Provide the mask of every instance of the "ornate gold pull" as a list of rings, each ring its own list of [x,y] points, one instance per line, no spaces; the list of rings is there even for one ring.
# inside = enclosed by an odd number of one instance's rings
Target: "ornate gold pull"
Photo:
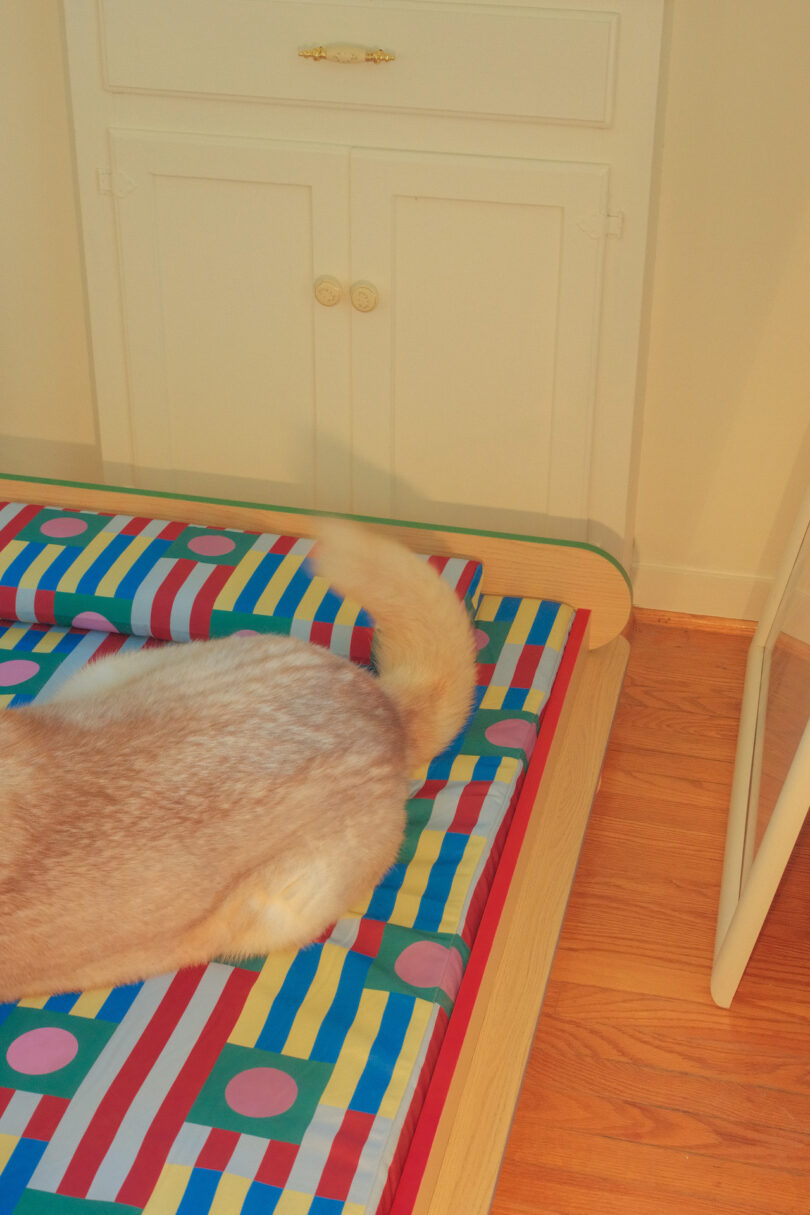
[[[359,63],[368,62],[377,64],[395,61],[396,56],[381,49],[369,50],[361,46],[350,44],[332,44],[328,46],[318,46],[302,49],[298,53],[300,57],[309,58],[315,61],[325,60],[337,63]]]

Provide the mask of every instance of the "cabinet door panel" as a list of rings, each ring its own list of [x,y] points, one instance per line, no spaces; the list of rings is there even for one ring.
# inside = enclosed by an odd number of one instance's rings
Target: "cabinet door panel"
[[[353,363],[356,509],[450,523],[544,531],[553,519],[555,534],[585,535],[602,250],[601,219],[605,211],[606,168],[490,158],[362,152],[352,155],[352,268],[354,277],[374,281],[381,299],[376,312],[353,317]]]
[[[348,318],[346,309],[321,307],[313,297],[313,281],[326,272],[345,282],[347,267],[347,154],[342,149],[186,136],[155,136],[118,132],[111,136],[118,198],[119,249],[134,456],[141,480],[180,490],[250,494],[304,506],[347,507],[349,490]]]

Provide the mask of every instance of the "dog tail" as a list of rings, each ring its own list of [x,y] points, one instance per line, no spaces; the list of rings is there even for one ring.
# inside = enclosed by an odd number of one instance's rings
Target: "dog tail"
[[[405,728],[411,767],[418,768],[444,749],[464,725],[471,709],[476,681],[474,640],[468,613],[453,589],[428,563],[398,543],[348,520],[326,519],[319,522],[316,533],[319,542],[312,557],[317,571],[342,595],[363,605],[375,621],[375,658],[380,684],[397,708]]]

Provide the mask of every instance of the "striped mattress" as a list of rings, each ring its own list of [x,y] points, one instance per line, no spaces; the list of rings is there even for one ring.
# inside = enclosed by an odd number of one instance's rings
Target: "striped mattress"
[[[435,1062],[442,1049],[496,868],[575,613],[563,604],[480,594],[481,568],[475,561],[427,557],[469,605],[478,645],[478,687],[475,708],[465,729],[445,752],[412,776],[406,834],[397,862],[376,889],[318,942],[296,953],[191,968],[134,985],[0,1004],[0,1215],[269,1215],[369,1215],[391,1209]],[[161,520],[5,503],[0,510],[0,704],[10,709],[47,695],[78,666],[105,654],[244,631],[291,633],[373,666],[373,623],[359,606],[342,600],[309,569],[310,540],[192,526]]]

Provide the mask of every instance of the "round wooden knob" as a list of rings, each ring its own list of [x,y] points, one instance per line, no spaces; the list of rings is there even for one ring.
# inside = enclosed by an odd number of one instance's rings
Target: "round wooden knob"
[[[343,289],[339,281],[333,277],[329,276],[322,276],[315,281],[314,288],[315,299],[322,305],[326,307],[331,307],[337,305],[341,300],[343,293]]]
[[[377,307],[378,301],[378,293],[376,288],[368,282],[358,281],[353,284],[350,290],[350,297],[352,305],[357,311],[365,313],[373,311]]]

